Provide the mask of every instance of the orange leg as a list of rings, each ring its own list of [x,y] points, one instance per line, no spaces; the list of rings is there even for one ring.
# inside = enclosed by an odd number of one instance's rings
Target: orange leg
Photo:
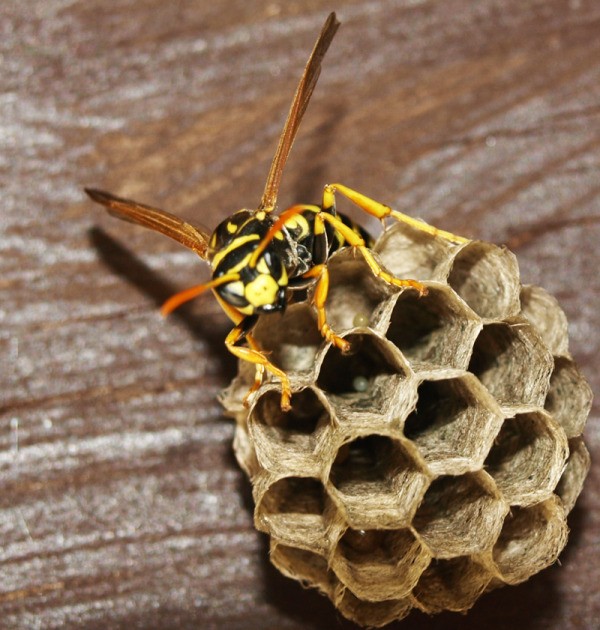
[[[435,236],[441,237],[455,243],[468,243],[469,239],[454,234],[443,230],[438,229],[426,223],[394,210],[388,206],[373,200],[360,193],[349,188],[338,183],[326,185],[324,190],[322,207],[325,209],[335,206],[335,193],[338,192],[347,198],[367,213],[381,220],[390,217],[407,224],[419,230]]]

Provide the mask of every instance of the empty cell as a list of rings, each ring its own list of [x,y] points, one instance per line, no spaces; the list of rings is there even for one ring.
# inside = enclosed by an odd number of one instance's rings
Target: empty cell
[[[291,401],[292,408],[287,412],[281,410],[281,396],[278,391],[270,390],[261,395],[257,401],[251,413],[249,423],[251,434],[262,456],[264,450],[273,450],[272,457],[276,457],[281,454],[281,448],[308,454],[313,452],[319,439],[323,435],[330,423],[330,416],[313,390],[307,388],[293,395]]]
[[[582,433],[591,408],[593,395],[590,387],[581,373],[577,365],[571,359],[564,357],[556,357],[554,369],[550,378],[550,385],[544,405],[545,409],[560,423],[569,438],[578,436]]]
[[[433,236],[406,225],[395,223],[390,225],[378,239],[375,249],[385,267],[398,278],[411,279],[422,281],[437,279],[436,274],[437,268],[443,265],[457,248],[456,245],[444,239]]]
[[[344,533],[335,550],[331,560],[331,566],[340,581],[344,584],[357,596],[366,601],[378,601],[403,598],[409,595],[431,558],[408,529],[396,530],[356,530],[350,528]]]
[[[371,529],[376,526],[383,527],[402,527],[409,523],[428,483],[429,479],[408,454],[402,445],[396,440],[384,435],[371,435],[355,439],[339,449],[330,473],[330,492],[344,513],[350,526],[356,529]]]
[[[533,412],[519,415],[505,420],[485,463],[487,472],[492,476],[507,502],[513,505],[530,505],[549,497],[557,483],[565,464],[568,453],[568,446],[564,433],[548,415],[540,412]]]
[[[325,534],[325,521],[324,514],[327,508],[328,500],[327,494],[320,480],[309,477],[286,477],[272,484],[257,502],[255,510],[255,523],[258,529],[270,534],[283,544],[316,552],[323,552],[326,545]]]
[[[473,241],[460,250],[453,261],[447,282],[465,302],[481,317],[501,319],[517,315],[520,309],[519,294],[520,290],[519,273],[516,257],[509,250],[485,242]]]
[[[436,559],[441,559],[481,553],[491,548],[497,539],[508,507],[502,500],[489,477],[484,473],[469,473],[458,477],[444,476],[436,479],[429,488],[415,516],[413,525],[424,543]]]
[[[344,249],[332,257],[328,264],[330,279],[326,310],[329,323],[335,331],[343,331],[358,326],[373,326],[376,322],[376,311],[383,300],[397,289],[375,276],[363,258],[351,249]]]
[[[405,291],[399,296],[391,316],[390,325],[386,334],[387,338],[399,348],[411,364],[423,364],[444,367],[467,369],[474,341],[481,326],[481,319],[456,298],[455,294],[443,285],[430,285],[428,295],[420,297],[414,291]]]
[[[415,588],[413,593],[422,609],[430,614],[448,610],[459,612],[464,612],[471,608],[480,595],[484,592],[492,577],[491,573],[481,565],[466,556],[447,560],[433,560],[423,574]]]
[[[581,491],[591,463],[589,454],[581,436],[569,440],[569,450],[570,452],[565,469],[559,482],[556,488],[556,493],[562,500],[567,513],[572,510]]]
[[[348,589],[340,585],[336,594],[335,604],[342,614],[362,626],[375,628],[384,626],[395,620],[400,620],[407,616],[413,606],[411,598],[373,602],[361,600]]]
[[[501,411],[491,396],[471,374],[464,377],[432,381],[424,381],[418,388],[418,399],[416,408],[407,418],[404,428],[404,435],[414,442],[433,473],[438,474],[452,473],[457,474],[480,469],[487,454],[500,428],[503,418]]]
[[[270,560],[279,571],[286,576],[300,581],[306,587],[315,587],[326,594],[330,594],[336,579],[329,569],[326,559],[315,552],[275,543],[271,540]]]
[[[480,380],[501,405],[533,405],[542,406],[548,392],[550,375],[553,367],[553,358],[537,334],[526,320],[515,320],[509,323],[499,323],[485,325],[476,340],[469,368]]]
[[[510,585],[522,582],[555,562],[566,543],[568,531],[564,509],[556,496],[546,501],[526,508],[513,508],[507,516],[499,538],[493,550],[493,558],[502,580]]]
[[[317,325],[316,315],[307,303],[291,304],[283,314],[276,313],[261,317],[254,330],[254,335],[262,349],[269,353],[269,359],[276,365],[287,372],[311,372],[314,368],[316,355],[323,341]]]

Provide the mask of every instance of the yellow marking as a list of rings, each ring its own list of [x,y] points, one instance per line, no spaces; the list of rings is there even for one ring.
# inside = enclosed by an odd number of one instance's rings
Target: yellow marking
[[[266,213],[263,211],[258,211],[253,217],[260,221],[264,221],[266,217]]]
[[[227,286],[228,291],[237,295],[241,297],[245,296],[244,295],[244,285],[242,281],[240,281],[242,280],[234,282],[230,282]]]
[[[300,229],[300,233],[299,238],[303,238],[309,234],[309,225],[307,220],[300,214],[294,216],[285,222],[285,227],[291,230]]]
[[[226,226],[228,233],[233,234],[235,234],[238,229],[238,226],[235,224],[231,222],[228,222]]]
[[[282,287],[286,287],[288,284],[288,279],[287,270],[282,265],[282,272],[280,277],[278,281],[279,286]]]
[[[277,300],[277,294],[280,288],[276,281],[271,275],[265,274],[260,274],[252,281],[245,286],[245,296],[249,303],[255,307],[259,307],[269,304],[274,304]]]
[[[248,234],[250,235],[241,236],[237,238],[230,244],[215,254],[211,263],[213,269],[215,269],[219,264],[225,256],[235,249],[248,242],[261,239],[258,234]],[[234,268],[237,270],[242,267],[238,265]],[[235,270],[233,268],[227,272]]]
[[[257,271],[262,274],[270,274],[270,271],[264,259],[265,258],[261,258],[258,263],[256,267]]]

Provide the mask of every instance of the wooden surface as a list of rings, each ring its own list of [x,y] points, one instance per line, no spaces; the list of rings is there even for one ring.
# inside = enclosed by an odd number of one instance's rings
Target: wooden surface
[[[0,628],[348,628],[325,599],[283,578],[268,564],[266,540],[253,529],[249,485],[231,455],[232,428],[215,399],[236,370],[222,343],[229,325],[209,295],[164,321],[156,307],[173,292],[206,279],[206,269],[194,256],[162,237],[113,221],[83,197],[82,186],[95,185],[161,206],[211,227],[238,207],[256,205],[295,84],[330,5],[315,2],[212,2],[9,0],[1,5],[0,171],[2,210],[0,217]],[[600,37],[600,5],[596,0],[358,1],[337,4],[341,24],[283,180],[280,204],[317,201],[324,183],[337,180],[452,231],[511,245],[518,256],[524,281],[542,285],[558,297],[570,320],[571,350],[597,393],[600,385]],[[466,617],[448,614],[430,618],[414,613],[401,628],[595,628],[600,622],[600,474],[594,465],[579,503],[570,518],[571,541],[558,564],[523,585],[487,594]],[[585,435],[593,458],[600,460],[599,403],[595,403]]]

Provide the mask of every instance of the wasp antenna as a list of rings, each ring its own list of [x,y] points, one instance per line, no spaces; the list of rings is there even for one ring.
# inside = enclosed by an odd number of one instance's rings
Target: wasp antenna
[[[197,285],[180,292],[174,295],[163,304],[160,311],[163,316],[166,316],[183,304],[193,299],[209,289],[211,289],[225,283],[239,280],[240,276],[236,273],[232,274],[227,274],[203,284]]]

